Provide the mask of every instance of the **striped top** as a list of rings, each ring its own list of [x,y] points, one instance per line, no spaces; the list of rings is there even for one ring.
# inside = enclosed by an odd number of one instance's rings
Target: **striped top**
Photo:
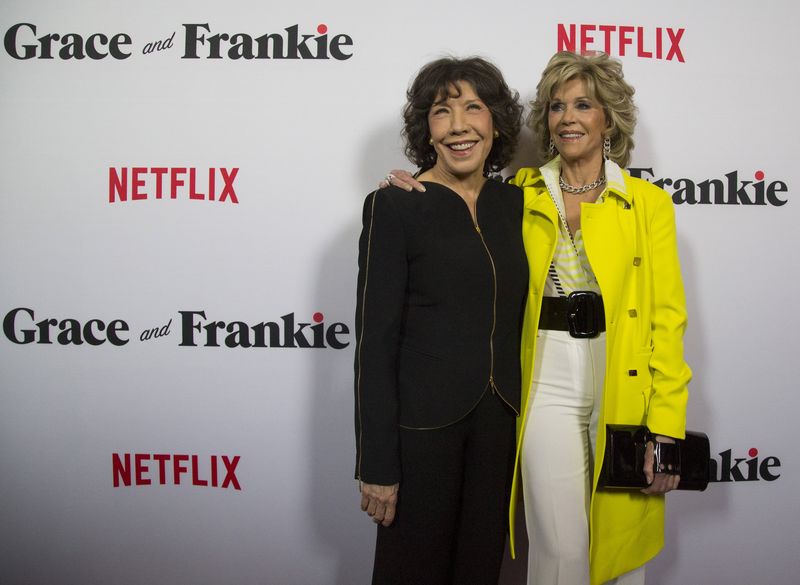
[[[575,291],[592,291],[601,294],[599,284],[590,264],[585,248],[582,233],[580,229],[571,237],[565,221],[566,215],[563,194],[559,184],[558,178],[560,174],[560,156],[540,168],[550,195],[559,212],[559,223],[558,238],[552,262],[549,269],[544,290],[544,296],[567,296]],[[596,203],[602,203],[606,195],[606,189],[598,198]],[[609,168],[605,170],[608,178]]]

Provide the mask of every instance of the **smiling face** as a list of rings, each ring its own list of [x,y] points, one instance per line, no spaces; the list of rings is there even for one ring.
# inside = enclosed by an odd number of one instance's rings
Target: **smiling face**
[[[438,171],[461,180],[482,176],[486,160],[492,148],[494,127],[491,111],[479,97],[470,83],[462,81],[448,88],[448,95],[438,95],[428,114],[428,123],[434,148],[437,154],[437,160],[434,168]]]
[[[576,162],[595,162],[602,159],[602,146],[608,124],[603,108],[597,100],[590,96],[584,80],[577,78],[568,81],[557,87],[550,101],[548,116],[548,125],[551,137],[562,158],[569,163]]]

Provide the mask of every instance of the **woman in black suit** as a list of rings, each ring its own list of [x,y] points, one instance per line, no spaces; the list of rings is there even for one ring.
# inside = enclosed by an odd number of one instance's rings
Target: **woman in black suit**
[[[521,108],[496,67],[480,58],[460,59],[444,58],[425,65],[412,84],[404,112],[406,155],[423,170],[419,176],[427,191],[409,193],[394,186],[371,193],[365,201],[359,251],[355,374],[356,474],[361,490],[361,506],[378,525],[373,584],[485,584],[497,582],[505,543],[507,502],[520,393],[519,347],[521,316],[527,292],[528,271],[521,236],[522,195],[520,189],[487,178],[487,173],[506,167],[514,151],[520,125]]]

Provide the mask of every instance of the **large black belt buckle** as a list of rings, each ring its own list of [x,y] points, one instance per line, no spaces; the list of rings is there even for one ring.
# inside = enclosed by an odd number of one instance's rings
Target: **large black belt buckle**
[[[570,335],[575,338],[593,338],[598,336],[601,330],[600,316],[603,310],[602,299],[598,294],[592,291],[574,291],[568,297],[568,312],[567,317]]]

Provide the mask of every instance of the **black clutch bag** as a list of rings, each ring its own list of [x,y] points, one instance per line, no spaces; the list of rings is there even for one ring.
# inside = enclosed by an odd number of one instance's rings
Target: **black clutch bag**
[[[647,443],[652,437],[646,426],[607,425],[604,459],[598,483],[598,488],[609,489],[644,488],[648,486],[644,473],[644,456]],[[710,475],[710,446],[708,438],[704,433],[687,431],[685,440],[677,440],[676,447],[669,446],[661,463],[665,463],[681,476],[678,489],[685,490],[704,491],[709,483]],[[660,464],[657,456],[656,467]]]

